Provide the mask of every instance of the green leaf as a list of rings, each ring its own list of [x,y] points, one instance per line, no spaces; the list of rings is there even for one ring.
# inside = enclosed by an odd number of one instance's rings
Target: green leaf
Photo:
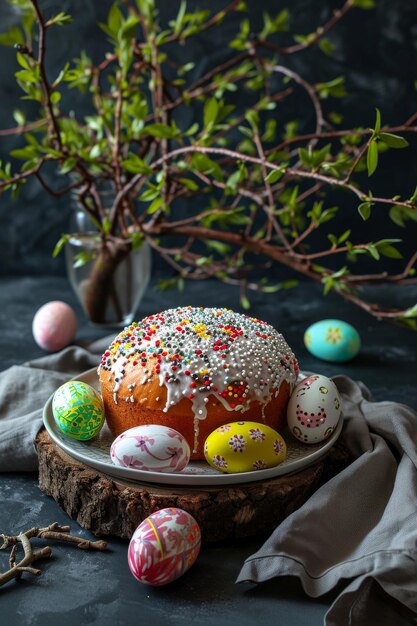
[[[204,108],[204,127],[207,129],[211,128],[215,124],[218,114],[219,108],[217,100],[213,97],[206,101]]]
[[[373,9],[375,8],[375,1],[373,0],[353,0],[352,2],[353,6],[366,10]]]
[[[142,201],[149,202],[153,200],[159,196],[160,192],[157,188],[153,187],[152,187],[147,189],[140,195],[139,200]]]
[[[340,124],[343,122],[344,118],[344,117],[341,113],[333,111],[334,112],[330,112],[328,116],[331,122],[332,122],[335,124]]]
[[[335,47],[333,43],[328,39],[324,38],[321,38],[318,43],[319,47],[326,55],[330,56],[333,52]]]
[[[143,243],[145,239],[144,234],[139,231],[134,231],[130,236],[132,248],[132,250],[136,250],[140,248]]]
[[[52,255],[54,258],[58,256],[62,250],[63,248],[69,240],[71,236],[67,234],[63,234],[60,238],[55,247],[53,251]]]
[[[184,21],[184,17],[186,12],[187,4],[186,0],[182,0],[180,6],[175,22],[174,27],[174,32],[177,36],[179,34],[183,25]]]
[[[329,155],[332,145],[328,144],[319,150],[313,150],[311,146],[308,147],[308,149],[302,148],[299,149],[299,155],[300,159],[304,165],[308,168],[316,169],[319,168]]]
[[[105,216],[102,221],[101,228],[101,229],[104,234],[109,234],[110,232],[111,226],[111,222],[108,216]]]
[[[285,132],[283,138],[283,139],[287,141],[293,139],[297,136],[299,126],[299,122],[297,120],[293,120],[285,124]]]
[[[132,174],[140,173],[146,175],[152,175],[153,171],[139,156],[134,153],[129,152],[128,159],[122,161],[123,168]]]
[[[335,78],[331,81],[322,83],[317,83],[316,86],[317,91],[320,97],[324,99],[329,97],[344,98],[347,94],[345,86],[345,80],[343,76]]]
[[[264,12],[263,15],[264,25],[262,30],[259,34],[259,39],[264,40],[272,34],[279,32],[284,32],[288,30],[289,13],[288,9],[283,9],[274,17],[269,14],[270,13]]]
[[[52,25],[62,26],[63,25],[68,24],[72,22],[72,17],[62,12],[61,12],[56,15],[45,22],[45,26],[48,27]]]
[[[220,166],[206,155],[205,154],[195,153],[191,159],[191,166],[201,172],[205,174],[211,174],[218,181],[223,180],[223,172]]]
[[[17,62],[18,60],[19,65],[25,69],[30,70],[32,69],[30,64],[26,56],[19,52],[17,52],[16,56]]]
[[[409,145],[406,139],[400,136],[393,134],[384,132],[379,134],[379,138],[387,145],[392,148],[404,148]]]
[[[13,117],[16,122],[19,126],[23,126],[25,124],[26,118],[25,113],[22,111],[18,109],[17,109],[13,111]]]
[[[50,100],[53,105],[54,104],[58,103],[61,99],[61,93],[57,91],[53,91],[50,97]]]
[[[153,214],[161,208],[163,204],[163,200],[159,195],[158,197],[154,199],[147,210],[148,215],[149,214]]]
[[[81,252],[76,255],[75,254],[73,266],[75,269],[83,266],[94,259],[97,253],[93,252]]]
[[[180,136],[180,132],[178,128],[174,124],[171,126],[161,123],[157,123],[146,126],[143,130],[143,134],[149,134],[155,137],[160,138],[169,139],[173,139]]]
[[[351,233],[351,229],[347,229],[338,239],[338,243],[340,244],[345,242],[349,237]]]
[[[370,254],[375,260],[379,260],[380,258],[380,254],[377,247],[373,244],[368,244],[367,249]]]
[[[368,220],[371,214],[371,208],[374,204],[368,201],[361,203],[358,207],[358,211],[363,220],[366,221]]]
[[[198,123],[193,123],[184,134],[186,136],[191,136],[199,131],[199,127]]]
[[[310,168],[311,166],[311,156],[306,148],[299,148],[299,157],[301,161],[305,167]]]
[[[210,265],[212,265],[212,257],[200,256],[195,262],[196,266],[199,267]]]
[[[238,127],[239,131],[247,137],[252,141],[253,139],[253,131],[247,127],[245,126],[239,125]]]
[[[93,145],[89,153],[89,158],[94,160],[95,159],[99,158],[102,154],[102,149],[100,145],[101,144],[96,143],[98,144]]]
[[[135,16],[131,16],[126,20],[124,21],[121,28],[119,29],[118,36],[120,42],[124,42],[129,44],[133,38],[135,38],[137,30],[137,27],[140,22],[139,17]]]
[[[399,259],[403,258],[403,256],[400,251],[390,244],[386,243],[378,244],[377,248],[380,253],[381,254],[386,257],[395,259]]]
[[[38,79],[35,73],[31,69],[29,70],[22,70],[18,71],[15,73],[15,77],[18,81],[22,81],[26,83],[33,83],[31,84],[37,83]]]
[[[15,158],[24,160],[33,158],[33,157],[37,155],[37,150],[32,146],[26,146],[26,147],[18,149],[12,150],[9,155]]]
[[[320,216],[317,223],[322,224],[332,220],[334,218],[338,211],[338,207],[334,206],[324,210],[320,215]]]
[[[178,68],[177,72],[179,76],[182,76],[190,71],[195,68],[195,63],[193,62],[189,62]]]
[[[179,178],[179,180],[185,187],[191,191],[196,191],[199,189],[199,185],[193,180],[189,178],[184,178],[186,177],[182,178]]]
[[[245,117],[248,121],[252,127],[253,131],[257,132],[259,127],[259,114],[256,110],[252,109],[251,109],[246,112]]]
[[[110,9],[108,16],[108,20],[107,25],[110,32],[116,37],[120,28],[121,28],[123,21],[123,16],[119,8],[117,0]]]
[[[265,130],[264,134],[262,136],[262,141],[267,142],[275,141],[274,140],[276,136],[277,121],[274,119],[270,119],[266,121]]]
[[[64,67],[59,73],[56,79],[52,82],[52,87],[55,88],[64,80],[65,80],[67,72],[69,68],[69,63],[66,63]]]
[[[75,157],[70,157],[63,162],[59,170],[61,174],[66,174],[72,170],[76,164],[77,162],[77,158]]]
[[[231,174],[228,178],[226,182],[227,188],[231,189],[234,193],[236,193],[238,185],[241,180],[241,175],[239,170],[237,170]]]
[[[329,292],[334,288],[335,284],[335,280],[331,277],[327,277],[323,279],[322,278],[323,285],[324,283],[323,291],[323,295],[327,296]]]
[[[378,163],[378,149],[376,141],[372,140],[368,146],[367,155],[367,165],[368,175],[370,178],[375,171],[377,167]]]
[[[279,181],[285,172],[285,167],[281,166],[277,169],[271,170],[268,174],[265,179],[265,183],[266,182],[270,184],[273,184]]]
[[[221,256],[227,256],[231,249],[231,246],[222,242],[215,240],[211,240],[209,239],[204,242],[207,247],[215,251]]]
[[[412,195],[409,199],[409,202],[413,204],[417,203],[417,187],[416,187],[413,194]]]
[[[375,129],[374,127],[375,134],[378,134],[380,132],[381,124],[381,114],[379,109],[377,107],[376,110],[376,114]]]
[[[240,304],[243,309],[246,310],[250,309],[251,305],[249,300],[247,296],[245,295],[241,295],[240,298]]]
[[[332,244],[333,247],[337,247],[338,242],[338,238],[333,234],[328,234],[328,238]]]
[[[12,26],[7,32],[0,34],[0,45],[8,46],[12,47],[16,44],[24,44],[25,40],[22,31],[16,26]]]
[[[412,318],[417,317],[417,304],[416,304],[404,311],[403,316],[403,317],[408,318]]]
[[[290,279],[290,280],[283,281],[274,285],[262,285],[261,289],[263,293],[275,293],[283,289],[287,289],[295,287],[299,285],[299,281],[294,279]]]
[[[390,219],[398,226],[403,227],[405,227],[403,212],[403,207],[398,205],[395,205],[390,209],[389,214]]]

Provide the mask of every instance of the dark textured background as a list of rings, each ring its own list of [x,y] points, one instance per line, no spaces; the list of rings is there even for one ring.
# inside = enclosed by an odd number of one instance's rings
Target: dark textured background
[[[313,82],[329,80],[342,74],[346,75],[349,97],[343,102],[332,100],[324,102],[330,110],[340,108],[345,115],[344,125],[373,125],[376,105],[381,109],[384,124],[402,123],[417,107],[414,81],[417,77],[417,2],[413,0],[378,0],[376,9],[369,11],[355,10],[331,33],[330,38],[337,48],[332,59],[315,49],[287,59],[290,65]],[[63,257],[52,261],[51,252],[61,233],[67,231],[71,207],[70,198],[56,199],[50,197],[33,181],[27,185],[18,200],[13,201],[8,197],[0,197],[0,275],[64,274]],[[96,21],[104,21],[110,1],[70,0],[60,3],[43,0],[40,5],[51,15],[55,9],[70,12],[75,20],[70,26],[50,30],[49,46],[52,51],[52,64],[47,68],[51,76],[56,75],[66,60],[79,54],[80,49],[86,48],[93,58],[99,58],[106,40],[96,25]],[[383,166],[370,185],[375,195],[400,193],[407,197],[412,193],[417,183],[417,150],[413,147],[406,151],[391,151],[383,156]],[[364,238],[404,237],[404,252],[415,250],[415,222],[405,232],[388,221],[386,209],[379,209],[365,225],[356,214],[357,201],[347,195],[341,199],[343,209],[334,230],[339,233],[353,224]],[[226,57],[227,49],[221,45],[236,25],[228,19],[222,26],[205,34],[197,44],[195,40],[175,51],[181,58],[196,61],[195,76]],[[1,47],[0,80],[1,128],[13,126],[13,108],[31,107],[20,101],[13,74],[17,66],[13,49]],[[293,0],[287,5],[291,8],[293,32],[308,33],[329,16],[331,10],[342,4],[341,0]],[[261,8],[273,12],[286,5],[271,0],[249,1],[248,5],[255,24],[261,17]],[[15,12],[4,2],[0,2],[0,30],[4,31],[16,21]],[[176,13],[179,2],[158,1],[163,21]],[[311,116],[311,106],[303,107],[303,98],[297,98],[290,106],[298,106],[304,116],[307,129]],[[0,141],[0,158],[5,158],[6,150],[18,145],[18,138]],[[201,0],[197,6],[218,9],[226,4],[225,0]],[[294,115],[288,109],[282,115]],[[398,269],[401,263],[397,261],[393,266]],[[79,107],[76,99],[71,106]]]

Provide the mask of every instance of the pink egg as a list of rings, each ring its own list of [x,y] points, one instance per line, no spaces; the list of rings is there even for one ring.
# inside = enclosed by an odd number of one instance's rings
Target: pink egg
[[[72,308],[64,302],[60,301],[52,301],[42,306],[37,312],[34,317],[32,325],[32,330],[35,341],[41,348],[48,352],[55,352],[67,346],[73,339],[75,335],[77,327],[77,322],[75,314]]]
[[[164,508],[154,513],[147,518],[137,527],[130,541],[128,552],[128,563],[131,573],[142,583],[154,586],[160,586],[170,583],[186,572],[194,563],[199,553],[201,545],[201,533],[198,523],[190,514],[180,508]]]

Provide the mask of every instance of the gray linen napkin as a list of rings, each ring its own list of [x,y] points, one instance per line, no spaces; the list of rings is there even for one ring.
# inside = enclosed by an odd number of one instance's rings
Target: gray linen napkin
[[[245,561],[236,582],[261,582],[280,576],[298,576],[306,593],[314,598],[334,589],[343,578],[350,581],[328,611],[325,620],[326,626],[389,626],[406,626],[417,623],[417,557],[417,413],[408,406],[392,402],[370,402],[370,392],[363,385],[343,376],[335,376],[334,380],[341,394],[345,421],[343,433],[347,446],[356,458],[347,468],[324,485],[298,510],[280,524],[263,546]]]
[[[98,365],[99,358],[114,337],[113,335],[99,340],[89,345],[88,350],[79,346],[71,346],[60,352],[20,365],[15,365],[0,373],[0,471],[37,471],[38,464],[34,441],[37,434],[42,425],[42,413],[43,407],[49,397],[60,385],[84,371]]]

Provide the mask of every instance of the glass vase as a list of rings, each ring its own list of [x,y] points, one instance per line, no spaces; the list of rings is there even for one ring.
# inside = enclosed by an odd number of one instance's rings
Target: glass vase
[[[99,326],[121,328],[129,324],[134,320],[136,311],[149,282],[151,270],[151,252],[149,246],[145,240],[141,246],[133,250],[122,240],[105,241],[95,233],[80,233],[71,235],[65,247],[67,272],[72,286],[87,316],[92,324]]]

